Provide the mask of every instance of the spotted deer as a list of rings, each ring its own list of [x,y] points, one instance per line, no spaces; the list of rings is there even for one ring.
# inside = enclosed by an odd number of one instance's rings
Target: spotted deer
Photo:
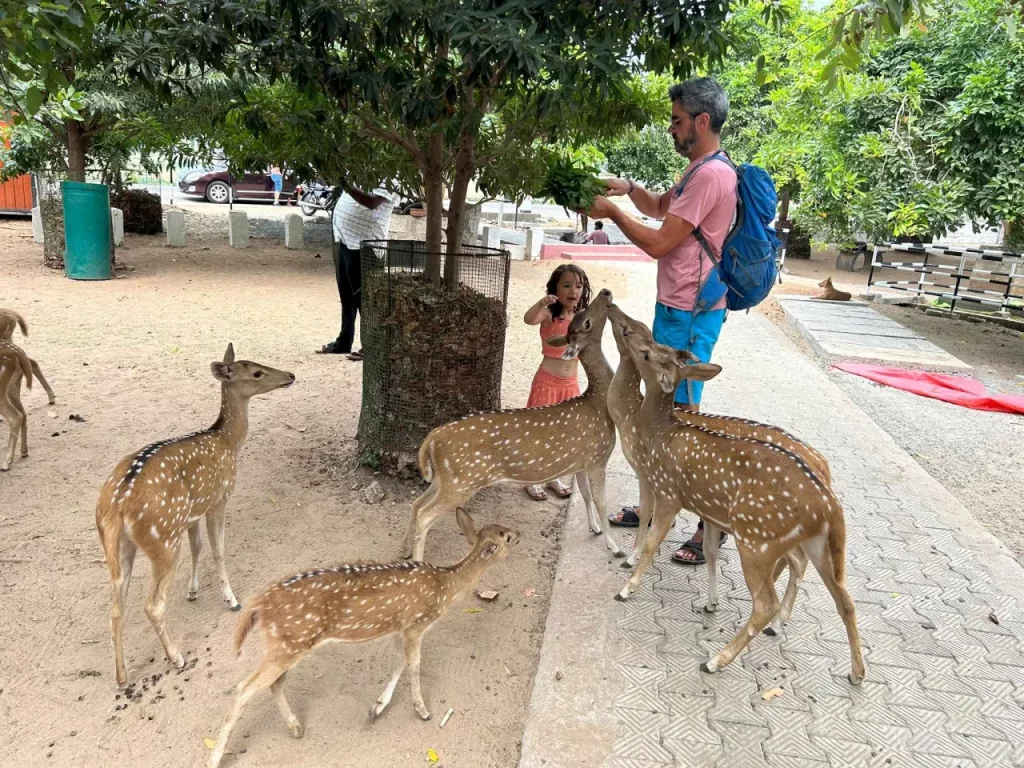
[[[638,433],[648,448],[638,470],[653,497],[652,526],[637,567],[616,599],[624,600],[640,586],[641,578],[683,506],[705,519],[705,550],[710,565],[717,550],[719,530],[733,534],[753,606],[745,629],[701,667],[705,672],[714,672],[729,664],[780,611],[774,584],[777,562],[797,548],[812,562],[832,596],[847,631],[851,654],[850,682],[857,684],[863,679],[864,669],[854,603],[845,586],[845,522],[842,506],[830,486],[823,482],[800,456],[773,443],[730,435],[700,425],[680,422],[673,413],[674,390],[685,379],[707,381],[721,372],[720,366],[695,362],[693,356],[627,333],[625,345],[645,384],[645,395],[638,421]]]
[[[290,732],[298,739],[304,730],[288,703],[282,688],[288,671],[324,642],[360,643],[394,634],[401,657],[398,666],[370,712],[371,723],[387,708],[404,669],[409,666],[414,709],[424,721],[431,717],[422,697],[420,678],[420,648],[423,634],[458,600],[470,594],[487,568],[506,556],[508,547],[519,543],[519,532],[494,524],[477,531],[469,514],[459,507],[456,512],[457,521],[472,550],[454,566],[440,567],[412,561],[384,564],[346,564],[301,573],[274,584],[252,600],[240,618],[234,644],[238,655],[252,628],[260,626],[264,649],[259,667],[237,686],[234,704],[209,760],[209,768],[218,768],[241,711],[252,697],[269,686]]]
[[[224,533],[225,507],[234,486],[238,456],[247,434],[249,400],[254,396],[292,385],[295,375],[256,363],[235,359],[233,346],[229,344],[222,362],[211,363],[211,373],[221,384],[221,406],[218,418],[211,428],[152,444],[122,459],[101,489],[96,511],[96,522],[113,588],[113,602],[110,617],[117,683],[122,686],[127,682],[122,640],[124,606],[137,550],[141,550],[152,563],[152,577],[145,610],[169,661],[180,669],[186,662],[168,636],[164,620],[168,590],[173,581],[180,541],[187,530],[192,556],[192,570],[187,597],[192,602],[198,595],[198,559],[203,543],[198,525],[204,516],[221,584],[223,597],[233,611],[241,609],[230,586],[224,559]]]
[[[20,399],[21,385],[23,379],[27,390],[32,387],[32,375],[31,362],[27,354],[16,345],[8,341],[0,340],[0,414],[8,423],[9,437],[6,455],[0,459],[0,471],[8,471],[14,459],[19,437],[21,437],[21,454],[23,458],[28,456],[27,435],[27,415]]]
[[[0,308],[0,341],[12,342],[15,327],[20,328],[23,337],[27,337],[28,333],[27,324],[20,314],[14,311]],[[49,405],[56,402],[54,392],[43,375],[37,362],[29,357],[32,373],[42,386],[47,394]]]
[[[575,315],[565,336],[549,338],[548,345],[564,348],[566,360],[578,355],[589,380],[587,390],[580,396],[555,405],[529,409],[513,409],[472,415],[434,429],[421,444],[418,455],[421,474],[431,486],[414,501],[402,555],[419,560],[423,557],[427,532],[438,517],[463,505],[479,490],[508,480],[526,484],[542,484],[574,473],[586,506],[590,531],[603,535],[607,547],[617,558],[625,555],[613,538],[606,512],[605,480],[607,463],[615,444],[615,427],[607,411],[606,397],[613,374],[600,345],[612,292],[603,289],[585,311]]]
[[[608,395],[608,408],[619,433],[623,455],[637,474],[641,487],[641,501],[638,512],[640,520],[632,554],[620,567],[631,568],[636,565],[648,533],[652,512],[653,498],[641,478],[639,468],[646,451],[644,442],[639,439],[638,426],[643,399],[640,374],[630,355],[625,339],[627,335],[634,335],[654,344],[652,332],[645,324],[629,316],[613,303],[609,308],[608,316],[620,358]],[[755,439],[778,445],[802,458],[825,484],[832,485],[828,461],[816,450],[781,428],[735,417],[686,411],[676,408],[673,415],[683,423],[691,424],[738,437]],[[791,574],[775,625],[764,629],[768,635],[775,635],[789,619],[806,565],[806,559],[800,550],[793,550],[777,564],[773,578],[778,579],[787,562],[791,565]],[[707,562],[708,576],[709,610],[713,611],[717,603],[717,547]]]

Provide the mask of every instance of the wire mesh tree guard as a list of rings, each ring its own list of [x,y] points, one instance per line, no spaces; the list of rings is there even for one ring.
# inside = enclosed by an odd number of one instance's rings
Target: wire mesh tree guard
[[[358,436],[361,459],[394,470],[413,456],[430,430],[467,414],[500,408],[510,262],[509,251],[465,245],[458,255],[458,290],[434,287],[424,274],[428,254],[424,241],[364,241],[361,246],[362,287],[361,308],[361,337],[363,349],[363,394]],[[442,269],[451,254],[441,254]]]

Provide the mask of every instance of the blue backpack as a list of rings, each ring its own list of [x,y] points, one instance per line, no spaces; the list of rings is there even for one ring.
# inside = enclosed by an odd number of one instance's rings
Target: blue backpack
[[[715,267],[700,283],[695,312],[708,309],[725,296],[728,309],[732,311],[747,310],[757,305],[767,297],[778,276],[776,260],[781,243],[771,223],[775,217],[777,198],[775,185],[770,175],[761,167],[746,163],[737,167],[725,154],[719,151],[701,161],[694,172],[705,162],[715,159],[728,163],[737,173],[737,208],[734,222],[724,242],[721,258],[716,255],[697,227],[693,234]],[[693,173],[690,173],[675,192],[675,197],[679,197]]]

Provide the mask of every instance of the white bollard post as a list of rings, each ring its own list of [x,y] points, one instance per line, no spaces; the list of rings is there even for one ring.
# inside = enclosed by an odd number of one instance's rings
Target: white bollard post
[[[33,239],[36,243],[44,243],[44,236],[40,210],[39,206],[31,209],[31,215]]]
[[[236,248],[245,248],[249,247],[249,239],[247,215],[244,211],[231,211],[228,216],[229,220],[229,246]]]
[[[301,215],[294,213],[290,213],[285,216],[285,245],[286,249],[300,249],[303,244],[303,234],[304,220]]]
[[[496,249],[500,248],[500,227],[487,225],[483,227],[483,245],[487,247]]]
[[[544,241],[544,228],[532,227],[527,230],[526,241],[526,260],[539,260],[541,253],[541,247]]]
[[[167,212],[167,245],[170,247],[184,247],[186,243],[185,236],[185,219],[184,212],[179,210],[171,210]]]
[[[114,245],[118,247],[123,246],[124,242],[124,215],[122,210],[117,208],[111,208],[111,216]]]

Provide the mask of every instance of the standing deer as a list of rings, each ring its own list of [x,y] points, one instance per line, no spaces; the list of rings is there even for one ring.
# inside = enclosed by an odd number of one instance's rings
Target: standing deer
[[[23,336],[27,338],[28,332],[27,325],[23,318],[15,311],[0,308],[0,341],[12,341],[14,328],[19,327]],[[47,393],[49,405],[55,404],[55,394],[43,375],[37,362],[33,359],[29,358],[32,372]]]
[[[273,585],[253,599],[240,618],[234,644],[238,655],[250,631],[259,624],[265,649],[259,667],[237,686],[235,702],[209,760],[209,768],[218,768],[241,710],[253,696],[269,686],[292,735],[300,739],[304,730],[288,703],[282,688],[288,671],[324,642],[359,643],[395,634],[402,660],[369,714],[373,722],[386,708],[407,665],[410,669],[414,709],[423,720],[431,719],[420,688],[420,648],[423,635],[445,613],[451,604],[472,592],[485,570],[506,555],[508,547],[519,542],[518,532],[492,524],[477,532],[469,515],[461,508],[456,511],[457,521],[472,549],[465,558],[453,566],[441,567],[410,561],[388,564],[347,564],[304,572]]]
[[[615,427],[608,413],[606,399],[613,373],[601,349],[601,340],[612,295],[603,289],[585,311],[575,315],[565,337],[552,337],[546,342],[553,347],[566,346],[565,359],[578,355],[588,378],[588,388],[582,395],[555,405],[529,409],[513,409],[472,415],[432,430],[421,445],[418,453],[420,472],[431,486],[413,502],[411,516],[403,546],[403,555],[419,560],[423,557],[427,532],[440,515],[464,505],[479,490],[507,480],[532,486],[574,473],[587,509],[589,528],[594,534],[604,534],[606,546],[617,557],[625,556],[613,538],[606,512],[605,480],[607,463],[615,445]]]
[[[649,487],[643,480],[640,468],[646,456],[646,445],[640,438],[638,428],[643,398],[640,389],[641,376],[626,347],[626,335],[635,335],[653,345],[654,341],[649,327],[625,314],[616,304],[609,306],[608,316],[620,357],[608,396],[608,410],[619,432],[624,457],[637,474],[642,489],[638,515],[640,520],[632,554],[622,564],[622,568],[630,568],[636,565],[648,533],[653,507],[653,496]],[[698,413],[676,409],[673,415],[683,423],[690,424],[737,437],[754,439],[781,446],[803,459],[817,476],[830,486],[831,478],[828,462],[819,452],[781,428],[735,417]],[[791,577],[774,627],[765,628],[766,634],[775,635],[789,619],[806,565],[806,559],[800,550],[793,550],[777,564],[774,577],[777,581],[787,561],[791,567]],[[717,545],[713,554],[707,561],[709,611],[713,611],[717,605]]]
[[[617,599],[624,600],[638,588],[643,575],[683,505],[704,519],[709,569],[717,550],[719,530],[733,534],[753,606],[748,623],[730,643],[701,667],[705,672],[714,672],[729,664],[780,611],[774,586],[776,563],[797,548],[811,561],[831,593],[847,631],[851,652],[850,682],[857,684],[863,679],[864,669],[854,603],[845,587],[845,522],[842,506],[835,494],[798,455],[771,443],[728,435],[694,424],[681,423],[673,413],[673,395],[683,379],[706,381],[720,373],[720,366],[693,362],[693,356],[627,333],[624,342],[645,383],[645,399],[639,415],[638,432],[648,447],[639,469],[654,498],[652,527],[638,565]]]
[[[0,471],[8,471],[14,458],[18,440],[20,433],[22,446],[21,457],[28,457],[27,436],[27,416],[20,398],[21,383],[24,378],[26,389],[30,390],[32,385],[32,376],[31,361],[24,351],[9,341],[0,340],[0,414],[8,423],[9,432],[8,449],[5,457],[0,458]]]
[[[96,522],[113,586],[111,625],[117,683],[122,686],[127,682],[122,640],[124,606],[137,548],[152,562],[153,575],[145,609],[170,663],[181,669],[186,662],[168,636],[164,619],[168,589],[173,581],[181,537],[187,530],[192,554],[192,571],[187,597],[192,602],[198,594],[198,559],[203,543],[198,525],[204,515],[224,598],[232,610],[241,610],[229,584],[224,558],[225,507],[234,485],[238,456],[248,430],[248,403],[253,396],[289,386],[296,380],[294,374],[243,360],[235,361],[233,346],[229,344],[222,362],[210,363],[213,376],[221,382],[221,412],[211,428],[155,443],[122,459],[102,488],[96,510]]]

